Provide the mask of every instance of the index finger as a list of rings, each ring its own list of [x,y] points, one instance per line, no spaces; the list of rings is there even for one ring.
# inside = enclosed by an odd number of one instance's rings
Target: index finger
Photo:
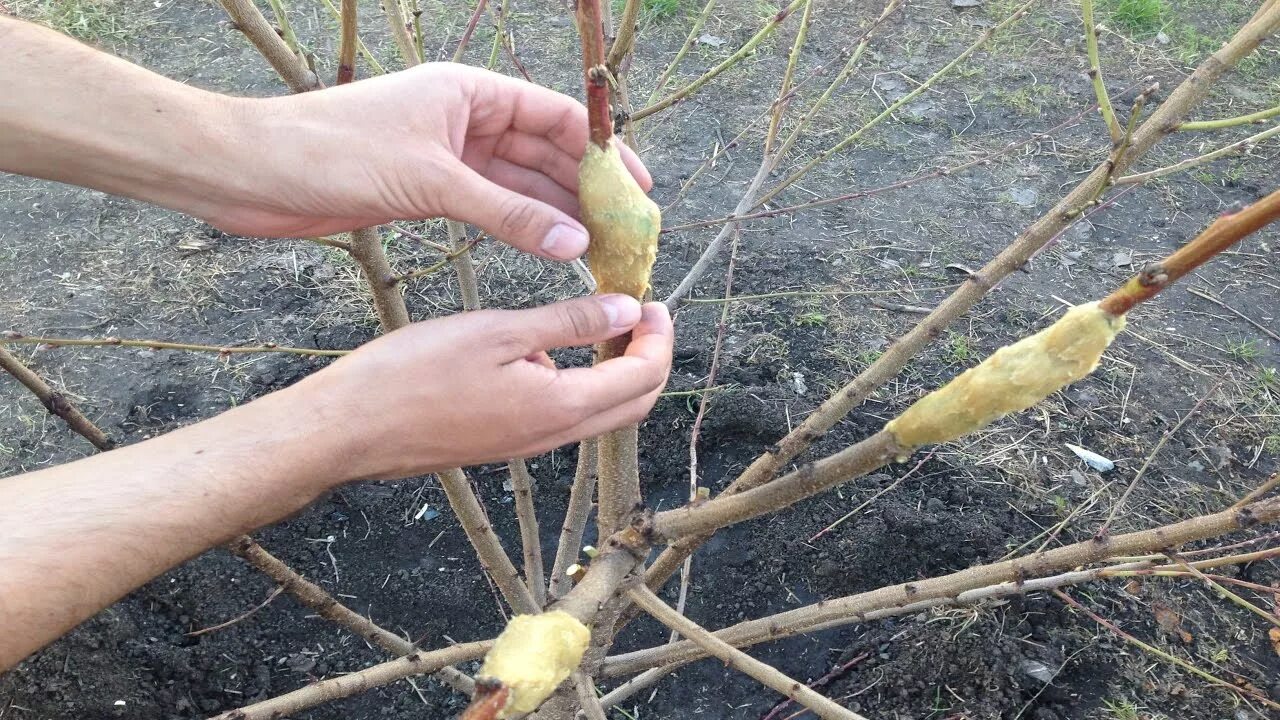
[[[472,68],[475,75],[472,103],[473,121],[472,130],[478,134],[495,135],[510,129],[546,138],[576,161],[580,161],[588,141],[589,131],[586,108],[578,101],[564,94],[512,77]],[[638,156],[624,143],[617,143],[625,165],[646,193],[652,186],[652,178]]]

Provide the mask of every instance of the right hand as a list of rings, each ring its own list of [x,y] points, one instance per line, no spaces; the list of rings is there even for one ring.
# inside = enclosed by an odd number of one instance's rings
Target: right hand
[[[640,304],[623,294],[585,297],[528,310],[471,312],[415,324],[374,340],[281,393],[295,393],[300,418],[326,425],[318,434],[341,447],[334,455],[345,459],[339,480],[401,478],[456,467],[537,455],[559,446],[639,422],[647,415],[665,384],[671,362],[673,329],[669,313],[661,303]],[[551,348],[594,344],[630,331],[633,335],[624,355],[589,368],[558,369],[545,352]]]

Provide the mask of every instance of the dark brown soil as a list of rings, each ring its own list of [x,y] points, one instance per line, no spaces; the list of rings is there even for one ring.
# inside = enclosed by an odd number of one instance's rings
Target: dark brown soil
[[[1278,232],[1258,234],[1131,318],[1132,325],[1095,375],[1028,412],[961,442],[938,448],[911,477],[823,536],[809,539],[914,467],[913,461],[720,534],[696,556],[687,613],[713,629],[816,601],[998,560],[1081,508],[1053,543],[1086,539],[1097,529],[1158,442],[1207,392],[1211,396],[1158,453],[1114,529],[1134,530],[1225,507],[1277,469],[1280,441]],[[159,338],[214,343],[261,341],[330,348],[353,347],[376,331],[354,267],[337,251],[304,243],[233,238],[189,219],[97,193],[0,176],[0,325],[30,334]],[[869,718],[1257,720],[1261,712],[1120,640],[1049,596],[1035,596],[858,625],[754,648],[751,653],[806,681],[865,655],[824,690]],[[266,599],[273,585],[221,551],[211,551],[150,583],[0,679],[0,718],[199,718],[373,664],[385,656],[281,597],[232,627],[196,637],[187,634],[234,618]],[[733,293],[889,289],[895,305],[933,306],[969,267],[979,267],[1107,155],[1106,129],[1091,115],[1054,136],[981,169],[852,203],[745,225]],[[1278,152],[1275,142],[1138,189],[1068,231],[818,445],[814,458],[864,437],[921,393],[1072,304],[1100,297],[1142,263],[1166,254],[1225,209],[1275,189]],[[358,610],[428,646],[492,637],[504,616],[434,478],[346,488],[296,518],[258,534],[263,545]],[[1076,3],[1042,3],[1031,17],[784,196],[790,203],[886,184],[1052,128],[1091,104]],[[700,440],[700,483],[718,488],[919,319],[919,314],[876,307],[868,296],[827,294],[747,300],[732,306],[720,374]],[[21,356],[74,397],[111,435],[130,443],[197,420],[295,381],[324,362],[279,355],[231,359],[165,350],[21,350]],[[1190,581],[1153,579],[1127,591],[1119,581],[1073,589],[1072,595],[1135,635],[1230,680],[1250,683],[1280,701],[1280,663],[1264,622]],[[211,2],[119,0],[91,23],[97,41],[173,77],[227,93],[276,94],[282,90]],[[835,142],[930,75],[1013,6],[993,0],[963,13],[933,0],[909,3],[796,152],[801,160]],[[708,156],[773,101],[795,22],[751,58],[693,99],[642,127],[642,151],[656,179],[655,198],[665,206]],[[1168,2],[1167,42],[1137,30],[1102,33],[1107,82],[1123,115],[1147,74],[1161,82],[1160,99],[1252,10],[1249,2]],[[761,718],[779,697],[717,662],[703,661],[626,703],[628,718]],[[0,463],[9,475],[83,456],[89,449],[11,382],[0,382]],[[642,470],[648,504],[670,508],[688,493],[688,442],[698,397],[664,397],[642,429]],[[572,27],[558,4],[519,0],[512,21],[523,60],[537,81],[578,94]],[[582,292],[572,274],[486,242],[477,253],[488,305],[518,308]],[[305,719],[447,717],[461,709],[461,698],[423,677],[315,709]],[[667,216],[669,225],[720,215],[732,208],[758,162],[759,126],[709,169]],[[1196,117],[1225,117],[1277,105],[1279,61],[1273,45],[1218,89]],[[680,312],[672,393],[704,384],[721,305],[690,304]],[[800,75],[837,56],[880,4],[819,1]],[[546,556],[552,556],[577,453],[569,448],[531,460]],[[695,48],[681,77],[692,78],[751,36],[770,3],[727,3],[704,31],[725,46]],[[695,5],[685,2],[676,16],[647,22],[632,83],[640,98],[682,41]],[[519,548],[504,469],[486,466],[471,473],[507,548]],[[654,286],[660,294],[674,286],[716,230],[667,235]],[[1142,167],[1173,163],[1262,129],[1245,127],[1221,134],[1172,137]],[[458,310],[456,291],[442,274],[410,287],[410,311],[420,319]],[[332,25],[322,6],[298,2],[298,26],[324,64],[332,55]],[[457,3],[430,3],[428,48],[452,47],[467,12]],[[393,238],[392,261],[404,270],[435,262],[431,251]],[[623,651],[665,642],[666,633],[646,619],[624,634]],[[1103,475],[1078,462],[1065,442],[1114,458],[1118,468]],[[1262,584],[1280,584],[1280,567],[1273,561],[1228,571]],[[376,5],[368,5],[366,41],[389,63]],[[701,299],[723,294],[723,261],[694,292]],[[1182,287],[1202,288],[1268,329],[1269,334]],[[1155,621],[1156,608],[1174,611],[1188,637],[1171,635]],[[483,23],[468,60],[483,64],[493,32]],[[15,7],[30,16],[56,6],[33,0]],[[563,352],[562,362],[587,362],[580,350]]]

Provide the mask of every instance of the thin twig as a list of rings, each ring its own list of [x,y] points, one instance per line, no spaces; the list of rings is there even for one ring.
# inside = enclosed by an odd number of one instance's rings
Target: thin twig
[[[756,202],[757,207],[767,203],[783,191],[802,178],[815,167],[859,140],[863,135],[930,88],[973,54],[996,34],[1026,16],[1028,9],[1039,0],[1028,0],[1000,23],[983,32],[979,39],[911,91],[892,103],[880,113],[835,145],[819,153],[797,170],[775,185]]]
[[[284,591],[284,586],[278,586],[270,593],[266,599],[254,607],[227,621],[208,627],[185,633],[188,636],[194,637],[217,631],[234,625],[246,619],[267,606],[269,604]]]
[[[566,573],[567,569],[577,561],[592,504],[598,462],[596,438],[587,438],[580,443],[577,465],[550,579],[549,596],[553,601],[562,597],[573,587],[571,580]]]
[[[542,610],[527,586],[521,582],[520,575],[493,530],[466,475],[459,469],[449,469],[438,474],[440,481],[466,535],[476,552],[482,567],[492,578],[507,602],[515,612],[523,614],[536,614]]]
[[[41,377],[0,345],[0,368],[12,376],[36,396],[48,412],[60,418],[75,432],[83,437],[98,449],[104,451],[111,450],[116,444],[99,427],[90,420],[69,400],[65,394],[51,387]],[[0,342],[13,342],[12,338],[0,333]]]
[[[1224,381],[1219,381],[1197,401],[1193,407],[1172,427],[1164,433],[1148,455],[1142,465],[1111,510],[1106,519],[1097,532],[1098,535],[1105,535],[1117,514],[1124,508],[1129,497],[1140,481],[1155,458],[1167,443],[1169,439],[1181,429],[1203,406],[1216,392]]]
[[[420,651],[358,671],[320,681],[274,698],[220,714],[210,720],[272,720],[294,715],[308,708],[364,692],[404,678],[435,672],[442,668],[482,657],[492,645],[492,640],[461,644],[438,650],[426,652]]]
[[[486,9],[488,0],[477,0],[476,7],[471,16],[467,24],[463,34],[453,54],[451,62],[460,62],[468,46],[481,17]]]
[[[642,0],[626,0],[624,7],[617,25],[617,30],[613,42],[608,51],[605,65],[616,75],[622,65],[624,58],[631,53],[636,35],[639,13],[642,4]]]
[[[752,463],[721,495],[749,490],[770,480],[780,469],[800,455],[875,391],[899,373],[908,361],[933,342],[949,324],[970,310],[1005,277],[1017,270],[1050,241],[1088,210],[1098,190],[1114,172],[1120,172],[1142,156],[1206,96],[1213,83],[1280,27],[1280,3],[1237,32],[1226,44],[1202,63],[1135,132],[1128,151],[1114,167],[1106,163],[1098,166],[1053,208],[1023,231],[1015,240],[939,304],[934,311],[903,336],[864,371],[829,397],[822,405]],[[652,588],[661,587],[680,567],[684,556],[695,549],[705,540],[696,538],[666,549],[646,572],[646,584]]]
[[[716,0],[707,0],[695,21],[691,26],[684,42],[672,60],[663,71],[656,82],[653,90],[647,100],[647,105],[653,105],[658,99],[659,94],[664,91],[672,76],[693,46],[716,4]]]
[[[259,51],[292,91],[298,93],[314,90],[324,86],[315,73],[305,66],[285,41],[270,24],[252,0],[219,0],[233,23]]]
[[[1093,15],[1093,0],[1081,0],[1084,27],[1089,65],[1088,73],[1092,82],[1100,113],[1108,129],[1113,145],[1118,146],[1121,139],[1121,130],[1109,97],[1101,72],[1096,31]]]
[[[1149,299],[1223,250],[1280,218],[1280,189],[1240,210],[1221,215],[1195,238],[1161,261],[1150,264],[1123,286],[1101,301],[1100,307],[1113,315],[1122,315],[1135,305]]]
[[[1280,134],[1280,125],[1274,127],[1210,152],[1167,166],[1144,172],[1116,178],[1115,184],[1127,184],[1142,183],[1148,180],[1173,174],[1204,164],[1225,156],[1246,151],[1258,143]]]
[[[1242,498],[1231,506],[1231,509],[1238,509],[1255,501],[1263,497],[1278,486],[1280,486],[1280,471],[1272,474],[1264,483],[1247,494]]]
[[[966,592],[1005,583],[1018,592],[1033,579],[1113,558],[1172,548],[1280,519],[1280,498],[1271,498],[1234,510],[1222,511],[1147,530],[1102,538],[1094,538],[1027,556],[974,567],[943,576],[885,587],[749,621],[715,632],[718,638],[738,647],[875,619],[877,611],[897,614],[889,609],[926,607],[944,602],[954,602]],[[652,668],[688,662],[705,656],[705,652],[688,640],[608,658],[604,670],[605,676],[628,675]]]
[[[522,541],[523,566],[526,583],[537,607],[542,608],[546,603],[547,589],[542,556],[540,534],[533,497],[534,481],[523,459],[512,459],[508,464],[515,500],[515,508]]]
[[[751,38],[733,54],[698,78],[661,100],[631,114],[632,121],[638,121],[672,106],[692,95],[713,79],[751,54],[758,46],[774,32],[780,24],[806,0],[793,0],[789,4],[776,14]]]
[[[222,355],[261,353],[284,353],[308,356],[337,357],[350,354],[352,350],[332,350],[283,346],[270,343],[254,346],[220,346],[152,340],[123,339],[116,337],[94,338],[68,338],[24,335],[10,331],[0,332],[0,345],[9,344],[22,344],[45,345],[53,347],[86,347],[113,346],[205,352],[213,352]]]
[[[628,592],[630,599],[664,625],[686,637],[709,654],[723,661],[726,666],[748,675],[768,687],[802,705],[824,720],[867,720],[860,715],[841,706],[805,685],[790,678],[771,666],[752,657],[717,638],[713,634],[674,610],[647,588],[642,585]]]
[[[1219,130],[1246,124],[1259,123],[1276,116],[1280,114],[1280,106],[1245,115],[1223,119],[1206,121],[1184,122],[1177,127],[1177,131],[1188,131]]]
[[[1259,702],[1275,709],[1280,709],[1280,705],[1251,689],[1238,687],[1234,684],[1221,679],[1203,670],[1180,658],[1140,640],[1084,606],[1061,590],[1054,588],[1051,592],[1064,602],[1087,615],[1093,620],[1119,637],[1154,656],[1171,663],[1215,685],[1231,691],[1246,698]]]

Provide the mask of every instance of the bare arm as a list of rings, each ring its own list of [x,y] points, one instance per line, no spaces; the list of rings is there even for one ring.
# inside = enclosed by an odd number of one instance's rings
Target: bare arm
[[[577,166],[587,143],[586,108],[569,97],[529,83],[452,63],[425,64],[402,72],[301,95],[258,99],[235,98],[202,91],[167,79],[49,30],[0,16],[0,170],[86,186],[147,201],[196,216],[238,235],[277,237],[327,234],[397,220],[447,217],[473,224],[517,248],[564,261],[586,250],[587,236],[577,217]],[[623,150],[629,168],[646,189],[651,183],[647,172],[632,152]]]
[[[153,439],[65,465],[0,480],[0,672],[159,573],[215,545],[293,514],[339,484],[365,478],[398,478],[459,466],[532,455],[639,420],[652,408],[668,372],[673,328],[660,302],[642,307],[628,297],[589,297],[532,310],[478,312],[413,325],[378,339],[295,385],[201,423]],[[597,342],[631,329],[634,337],[625,356],[591,368],[556,369],[544,349]]]

